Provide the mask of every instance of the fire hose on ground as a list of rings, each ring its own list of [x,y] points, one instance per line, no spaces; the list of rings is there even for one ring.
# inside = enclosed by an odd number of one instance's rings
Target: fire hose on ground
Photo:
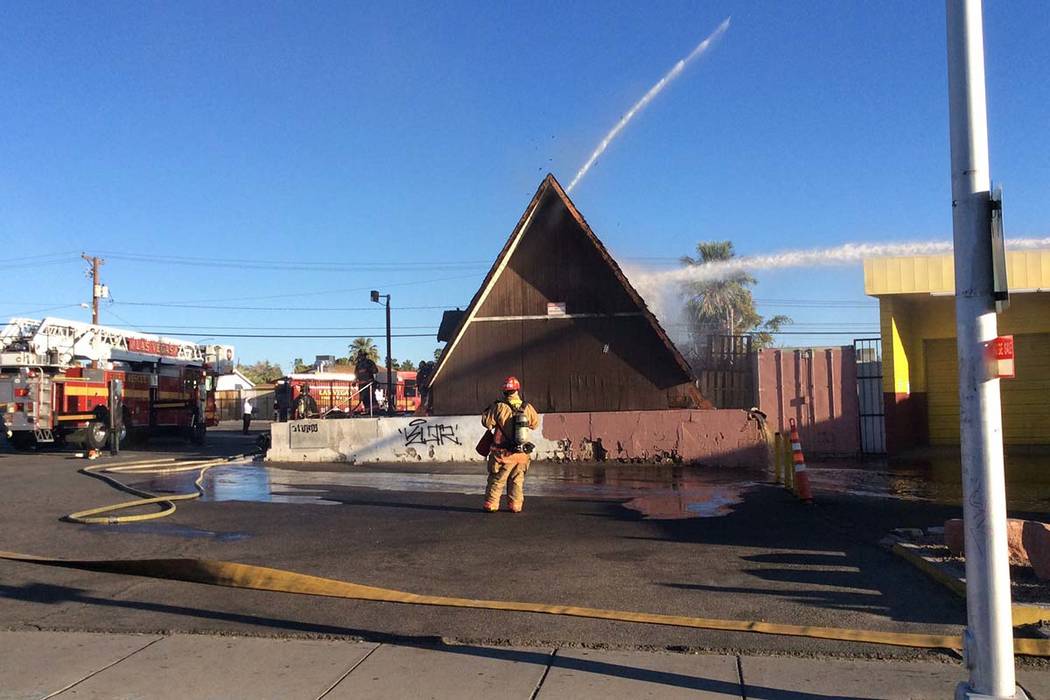
[[[65,521],[83,524],[117,524],[153,520],[171,515],[176,509],[175,502],[196,499],[203,495],[203,481],[208,469],[245,458],[245,454],[228,457],[181,461],[174,458],[169,458],[121,464],[100,464],[81,468],[79,472],[101,480],[119,490],[140,497],[133,500],[76,512],[65,516]],[[193,483],[194,491],[185,493],[159,496],[155,494],[129,486],[106,474],[115,473],[140,476],[148,475],[175,474],[190,471],[200,471]],[[118,515],[112,513],[156,504],[161,508],[154,512]]]
[[[0,551],[0,559],[80,570],[129,575],[246,589],[392,603],[533,613],[712,630],[754,633],[919,648],[932,648],[962,651],[963,643],[961,636],[837,628],[695,617],[591,608],[567,605],[461,598],[418,594],[309,575],[275,568],[216,560],[184,558],[164,559],[67,560]],[[1014,639],[1014,653],[1033,656],[1050,657],[1050,639]]]
[[[962,651],[964,642],[959,635],[932,634],[840,628],[709,618],[603,609],[557,604],[476,599],[418,594],[255,565],[207,559],[173,558],[71,560],[0,551],[0,559],[52,567],[154,578],[244,589],[392,603],[542,614],[723,631],[753,633],[905,647]],[[170,459],[124,464],[91,466],[80,471],[140,498],[134,500],[82,511],[66,516],[67,521],[86,524],[118,524],[166,517],[175,511],[175,502],[199,498],[202,494],[202,482],[208,470],[243,456],[185,461]],[[124,484],[103,472],[130,474],[169,474],[199,470],[192,493],[159,496]],[[1023,655],[1050,657],[1050,639],[1014,638],[1014,652]],[[116,516],[113,512],[155,504],[162,506],[157,512]]]

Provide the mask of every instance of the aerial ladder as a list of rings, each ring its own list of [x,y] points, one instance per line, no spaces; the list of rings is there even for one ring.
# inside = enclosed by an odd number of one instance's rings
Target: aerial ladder
[[[215,424],[213,376],[233,371],[233,347],[220,345],[211,345],[106,326],[54,318],[35,319],[13,318],[0,329],[0,413],[6,437],[18,448],[72,438],[98,449],[109,440],[110,413],[114,406],[120,406],[123,430],[134,429],[140,436],[175,428],[195,441],[203,441],[205,426]],[[119,387],[118,395],[110,396],[112,388]]]

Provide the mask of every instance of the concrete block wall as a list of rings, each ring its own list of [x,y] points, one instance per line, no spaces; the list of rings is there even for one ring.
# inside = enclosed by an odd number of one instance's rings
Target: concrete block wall
[[[760,424],[746,411],[726,409],[544,414],[540,426],[533,434],[534,460],[568,461],[679,462],[734,467],[765,467],[768,449]],[[271,447],[266,457],[270,461],[300,462],[397,463],[440,463],[484,461],[474,450],[484,430],[477,415],[462,416],[357,418],[337,420],[306,420],[271,424]]]

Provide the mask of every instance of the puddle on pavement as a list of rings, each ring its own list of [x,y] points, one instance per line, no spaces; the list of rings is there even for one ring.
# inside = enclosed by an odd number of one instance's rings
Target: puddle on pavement
[[[537,463],[530,468],[525,495],[618,502],[646,518],[663,519],[718,517],[730,513],[757,484],[770,481],[768,473],[686,466],[617,464],[591,465]],[[348,465],[306,464],[288,468],[257,463],[238,463],[210,469],[204,484],[205,500],[337,505],[347,500],[336,495],[339,488],[363,488],[387,491],[482,495],[486,479],[481,465]],[[810,464],[810,478],[815,494],[827,493],[926,501],[951,505],[962,503],[958,455],[907,461],[881,462],[833,461]],[[1050,458],[1043,456],[1008,458],[1007,492],[1009,508],[1016,511],[1043,512],[1050,510]],[[160,475],[135,485],[159,494],[191,491],[195,473]]]
[[[83,526],[84,530],[97,534],[143,534],[176,537],[186,539],[213,539],[220,542],[231,542],[252,537],[248,532],[222,532],[206,530],[177,524],[159,522],[155,523],[143,522],[141,523],[130,523],[115,525],[99,525]]]
[[[962,505],[961,465],[957,452],[904,459],[885,460],[860,464],[846,460],[822,462],[809,465],[810,481],[815,493],[830,493],[924,501],[948,505]],[[1050,511],[1050,455],[1037,452],[1029,453],[1008,451],[1006,459],[1006,487],[1008,507],[1011,511],[1042,513]]]
[[[728,514],[756,484],[739,471],[717,470],[702,467],[633,465],[595,466],[534,464],[530,470],[526,483],[526,495],[619,502],[647,518],[671,519],[717,517]],[[254,463],[215,467],[206,474],[203,501],[240,501],[329,505],[339,504],[332,490],[339,488],[364,488],[388,491],[483,495],[486,478],[480,465],[443,465],[438,469],[415,466],[375,468],[340,465],[340,471],[324,471],[314,464],[305,469],[287,469]],[[161,495],[192,490],[195,473],[156,476],[133,485]],[[761,481],[762,474],[746,474]]]

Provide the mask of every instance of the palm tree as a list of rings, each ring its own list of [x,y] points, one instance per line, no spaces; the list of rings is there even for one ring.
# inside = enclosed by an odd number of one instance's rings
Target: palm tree
[[[738,335],[753,332],[753,347],[758,348],[773,344],[773,334],[783,325],[791,323],[791,318],[779,315],[766,321],[759,315],[750,288],[758,281],[751,275],[741,269],[719,278],[688,283],[686,306],[695,353],[702,353],[708,337],[715,335]],[[697,243],[697,257],[684,256],[681,260],[682,264],[699,266],[730,260],[736,255],[731,241],[709,241]]]
[[[691,322],[696,330],[706,334],[734,335],[754,327],[760,319],[754,308],[754,303],[749,287],[756,283],[756,279],[746,272],[740,271],[719,279],[689,283],[687,305]],[[684,264],[696,266],[729,260],[735,255],[731,241],[713,241],[697,243],[697,257],[684,256],[681,260]]]
[[[378,363],[380,358],[379,351],[373,339],[369,337],[356,337],[349,346],[350,361],[353,362],[362,350],[369,358]]]

